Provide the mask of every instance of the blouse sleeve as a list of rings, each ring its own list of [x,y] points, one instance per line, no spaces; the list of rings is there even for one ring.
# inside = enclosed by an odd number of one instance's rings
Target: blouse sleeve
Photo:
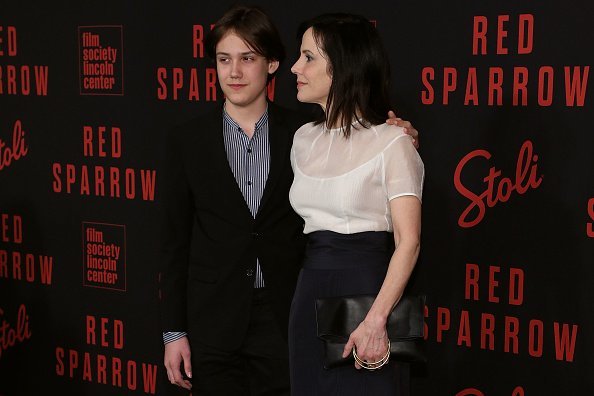
[[[401,196],[410,195],[416,196],[421,202],[424,177],[424,165],[417,151],[412,143],[412,138],[407,135],[400,135],[393,140],[383,152],[384,162],[384,177],[388,201]]]

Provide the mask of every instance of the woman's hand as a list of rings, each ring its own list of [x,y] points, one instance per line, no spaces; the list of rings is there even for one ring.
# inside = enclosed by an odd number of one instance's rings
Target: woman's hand
[[[351,333],[348,341],[343,351],[343,358],[347,358],[355,347],[357,355],[360,359],[369,363],[373,363],[378,362],[384,358],[388,349],[388,339],[385,324],[385,320],[372,320],[366,319]],[[360,369],[362,366],[355,362],[355,368]]]

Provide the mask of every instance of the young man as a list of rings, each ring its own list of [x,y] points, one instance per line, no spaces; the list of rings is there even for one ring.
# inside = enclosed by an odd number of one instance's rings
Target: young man
[[[304,250],[303,223],[289,205],[288,194],[293,178],[289,157],[294,132],[307,121],[297,114],[266,101],[266,86],[284,58],[284,49],[278,33],[269,17],[258,8],[237,6],[230,10],[216,23],[207,40],[207,49],[216,62],[218,80],[225,97],[224,105],[216,111],[190,121],[172,132],[167,149],[162,246],[161,302],[165,348],[165,364],[170,382],[191,390],[194,395],[289,395],[288,356],[286,336],[289,309]],[[417,132],[407,122],[403,122],[415,137]]]

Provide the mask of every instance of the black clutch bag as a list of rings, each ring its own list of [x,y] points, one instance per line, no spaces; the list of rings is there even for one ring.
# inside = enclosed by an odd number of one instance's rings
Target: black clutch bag
[[[346,358],[342,357],[343,350],[351,333],[355,330],[364,319],[371,307],[376,296],[370,295],[358,295],[316,299],[317,336],[324,341],[325,353],[324,368],[329,369],[347,364],[353,364],[354,360],[352,355]],[[416,296],[404,295],[389,316],[387,323],[387,332],[390,343],[390,359],[395,361],[412,362],[426,362],[423,333],[425,296]]]

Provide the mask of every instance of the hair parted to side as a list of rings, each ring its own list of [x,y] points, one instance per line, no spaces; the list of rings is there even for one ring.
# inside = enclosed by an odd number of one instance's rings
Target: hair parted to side
[[[323,56],[327,59],[332,82],[326,105],[326,114],[315,123],[319,124],[324,122],[327,127],[339,126],[346,137],[350,136],[352,125],[355,120],[365,127],[384,123],[391,107],[389,92],[390,68],[388,57],[377,30],[367,19],[359,15],[340,13],[324,14],[302,23],[298,30],[298,41],[300,42],[305,31],[311,27],[314,39]]]
[[[205,40],[205,45],[207,54],[211,59],[216,59],[216,47],[219,42],[227,33],[232,32],[241,38],[259,55],[264,57],[269,61],[277,61],[281,64],[285,58],[285,49],[277,29],[269,16],[260,8],[256,6],[235,5],[230,8],[215,24],[213,28],[207,36]],[[270,74],[269,79],[274,76]]]

